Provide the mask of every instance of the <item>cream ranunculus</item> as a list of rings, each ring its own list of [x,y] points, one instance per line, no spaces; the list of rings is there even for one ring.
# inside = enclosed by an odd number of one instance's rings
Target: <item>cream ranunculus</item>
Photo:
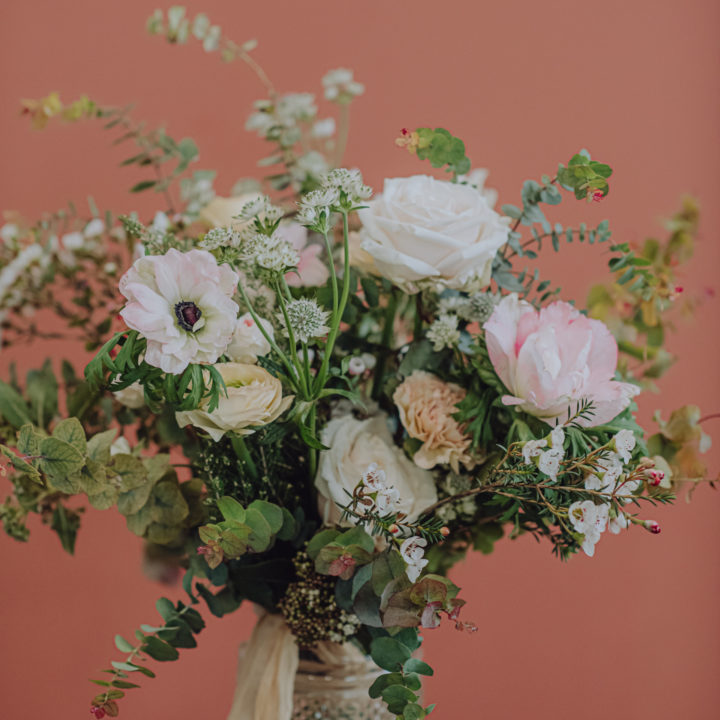
[[[363,225],[361,248],[372,257],[379,273],[410,292],[418,292],[418,283],[428,282],[453,289],[476,290],[489,285],[493,259],[500,248],[507,242],[509,220],[493,210],[485,196],[474,187],[437,180],[429,176],[414,176],[406,178],[386,179],[383,194],[368,203],[368,207],[358,212]]]
[[[398,409],[401,421],[410,437],[420,440],[424,445],[414,454],[415,464],[428,470],[439,464],[449,464],[455,472],[459,472],[459,464],[463,463],[469,470],[475,466],[475,460],[469,452],[471,439],[453,416],[457,411],[457,404],[465,398],[467,392],[458,385],[445,382],[433,374],[420,370],[416,370],[400,384],[393,395],[393,399]]]
[[[176,412],[176,420],[181,428],[191,424],[206,432],[217,442],[229,431],[241,435],[252,434],[258,427],[271,423],[289,408],[294,396],[283,397],[281,382],[264,369],[255,365],[235,363],[220,363],[215,366],[227,386],[227,397],[220,396],[218,407],[212,412],[207,411],[207,399],[202,406],[196,410]]]
[[[264,196],[260,193],[255,193],[251,192],[236,196],[224,198],[226,197],[215,196],[200,212],[199,216],[201,220],[214,227],[232,227],[236,229],[240,229],[246,225],[246,222],[235,218],[239,215],[246,204],[258,200]]]
[[[351,493],[360,481],[370,465],[374,464],[385,473],[387,485],[395,488],[400,496],[396,509],[408,515],[411,520],[416,519],[423,510],[436,502],[437,496],[432,474],[416,466],[393,441],[387,422],[387,415],[381,414],[365,420],[359,420],[350,415],[331,420],[323,431],[321,440],[329,449],[321,453],[315,484],[320,496],[320,510],[324,521],[329,524],[339,523],[342,514],[338,504],[346,505],[350,499],[346,492]]]

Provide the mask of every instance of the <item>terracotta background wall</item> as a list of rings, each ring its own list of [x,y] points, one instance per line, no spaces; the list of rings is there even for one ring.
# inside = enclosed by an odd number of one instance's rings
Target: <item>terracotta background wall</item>
[[[682,283],[691,293],[717,288],[720,215],[718,60],[719,4],[711,0],[497,1],[425,0],[265,2],[191,1],[192,11],[204,10],[236,39],[259,38],[257,56],[283,91],[316,89],[325,70],[348,65],[369,88],[355,108],[347,164],[361,164],[369,182],[379,188],[383,177],[427,171],[391,142],[403,125],[441,124],[465,139],[475,165],[491,168],[490,184],[500,190],[501,202],[517,202],[522,181],[552,170],[583,146],[616,169],[611,196],[600,205],[575,206],[567,199],[557,214],[567,225],[584,214],[592,223],[608,216],[619,240],[633,241],[657,231],[684,191],[699,196],[703,210],[700,248]],[[621,537],[604,536],[594,559],[579,557],[564,566],[529,538],[502,543],[492,557],[472,557],[454,572],[481,632],[470,638],[447,627],[428,633],[426,651],[439,676],[428,683],[427,700],[439,702],[438,719],[474,717],[498,720],[647,717],[659,720],[717,718],[720,662],[719,582],[720,496],[703,487],[693,502],[655,513],[664,530],[658,537],[638,530]],[[136,103],[136,116],[166,125],[173,136],[193,136],[201,147],[201,167],[219,168],[218,190],[226,193],[237,178],[252,174],[264,147],[242,129],[250,102],[261,95],[256,79],[241,65],[225,66],[196,47],[172,48],[142,30],[156,0],[5,0],[0,11],[0,205],[32,215],[93,194],[100,207],[151,212],[154,198],[127,195],[135,175],[116,166],[128,150],[115,148],[98,126],[57,127],[35,134],[17,112],[20,97],[40,97],[57,88],[68,100],[83,92],[107,104]],[[157,587],[140,573],[140,545],[125,531],[122,519],[111,512],[89,512],[73,560],[46,528],[35,526],[28,546],[1,537],[0,646],[0,717],[8,720],[85,718],[92,688],[84,678],[114,658],[113,635],[155,621],[154,599],[163,592],[179,599],[181,590]],[[197,650],[183,652],[182,661],[159,667],[158,679],[129,694],[121,713],[128,718],[223,718],[232,693],[236,645],[250,632],[250,610],[220,621],[211,619]],[[641,418],[647,423],[656,407],[667,411],[685,402],[698,403],[708,412],[720,410],[718,300],[708,300],[669,340],[683,358],[662,381],[663,394],[641,398]],[[579,252],[573,246],[544,264],[547,275],[563,283],[565,295],[582,301],[589,283],[604,276],[604,250]],[[39,365],[42,348],[2,354],[0,372],[6,373],[11,356],[30,366]],[[49,354],[73,354],[72,347],[49,346]],[[709,461],[717,473],[720,455],[715,449]]]

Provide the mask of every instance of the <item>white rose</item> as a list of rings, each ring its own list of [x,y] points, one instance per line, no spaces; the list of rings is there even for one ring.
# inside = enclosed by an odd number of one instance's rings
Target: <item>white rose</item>
[[[229,358],[234,362],[240,363],[253,364],[257,362],[257,358],[265,355],[271,351],[271,345],[253,319],[250,313],[246,313],[239,318],[231,341],[226,351]],[[274,333],[272,325],[266,320],[260,317],[260,323],[270,337],[274,339]]]
[[[214,441],[220,440],[226,432],[233,432],[240,435],[251,434],[258,427],[271,423],[289,408],[294,396],[283,397],[281,382],[264,369],[254,365],[235,363],[220,363],[215,366],[224,380],[227,390],[227,397],[220,396],[218,407],[212,412],[207,411],[208,400],[197,410],[176,412],[176,420],[181,428],[191,424],[208,433]]]
[[[115,399],[123,405],[131,409],[139,409],[145,405],[144,390],[140,382],[135,382],[128,387],[113,393]]]
[[[386,179],[383,193],[368,203],[368,207],[358,212],[363,226],[361,248],[372,257],[379,273],[410,292],[417,292],[419,281],[429,281],[454,289],[479,289],[489,285],[493,259],[500,248],[507,242],[509,219],[500,215],[492,209],[485,196],[472,187],[437,180],[429,176]]]
[[[432,474],[416,466],[394,442],[387,424],[387,415],[381,414],[365,420],[359,420],[350,415],[331,420],[323,430],[321,441],[330,449],[321,453],[315,483],[320,496],[320,511],[326,524],[339,524],[342,512],[337,504],[347,505],[350,499],[345,491],[351,493],[364,476],[369,466],[374,464],[385,473],[387,486],[396,489],[400,498],[394,509],[404,513],[412,520],[416,519],[422,511],[438,500]]]

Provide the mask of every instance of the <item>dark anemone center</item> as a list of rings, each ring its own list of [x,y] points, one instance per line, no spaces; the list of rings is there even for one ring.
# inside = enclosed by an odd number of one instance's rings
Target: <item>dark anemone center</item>
[[[198,321],[202,315],[202,311],[197,306],[194,302],[188,301],[177,302],[174,308],[178,323],[181,328],[187,331],[193,331],[194,326]]]

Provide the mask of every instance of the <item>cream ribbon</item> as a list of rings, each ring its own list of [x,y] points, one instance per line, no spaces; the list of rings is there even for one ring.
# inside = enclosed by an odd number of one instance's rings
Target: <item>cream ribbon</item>
[[[266,614],[258,621],[239,661],[235,697],[227,720],[291,720],[293,709],[293,690],[299,662],[298,646],[282,615],[278,614]]]

